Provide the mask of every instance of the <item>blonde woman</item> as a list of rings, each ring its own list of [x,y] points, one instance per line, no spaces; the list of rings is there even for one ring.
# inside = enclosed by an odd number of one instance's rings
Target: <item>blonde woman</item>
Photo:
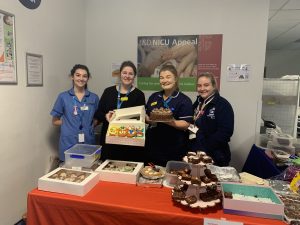
[[[166,163],[171,160],[176,160],[181,161],[183,156],[185,155],[188,150],[188,133],[187,129],[192,121],[193,114],[192,107],[192,103],[189,97],[179,91],[178,84],[178,76],[177,71],[173,65],[164,65],[159,72],[159,79],[162,90],[151,95],[146,105],[146,109],[147,115],[146,120],[150,125],[146,134],[146,162],[152,162],[157,165],[166,166]],[[155,123],[149,120],[149,116],[151,111],[156,108],[169,108],[173,114],[174,120],[167,122],[161,122]]]
[[[196,86],[198,94],[197,100],[193,103],[194,113],[194,124],[197,129],[195,133],[196,137],[190,140],[191,150],[198,151],[198,150],[205,151],[208,155],[212,157],[216,165],[221,166],[228,166],[231,159],[231,154],[229,144],[228,144],[233,133],[234,127],[234,113],[231,105],[225,98],[221,97],[218,91],[216,81],[212,73],[203,73],[198,76]]]

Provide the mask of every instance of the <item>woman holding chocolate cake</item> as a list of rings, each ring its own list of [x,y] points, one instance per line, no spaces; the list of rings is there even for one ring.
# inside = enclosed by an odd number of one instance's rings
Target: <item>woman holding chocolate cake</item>
[[[189,134],[187,130],[193,118],[192,103],[189,97],[179,91],[178,82],[178,75],[174,65],[164,65],[159,72],[159,79],[162,90],[158,92],[153,93],[149,98],[146,105],[146,121],[149,125],[146,134],[146,142],[145,146],[146,150],[146,162],[152,162],[157,165],[166,166],[166,163],[171,160],[176,160],[181,161],[188,150],[188,136]],[[162,114],[167,117],[170,110],[173,116],[171,120],[164,121],[163,119],[156,121],[150,120],[150,113],[160,111],[156,114]],[[162,115],[158,115],[159,118]]]
[[[121,145],[106,144],[105,139],[110,120],[113,114],[113,110],[118,109],[131,107],[145,105],[145,97],[143,92],[134,86],[134,82],[136,75],[136,68],[134,64],[130,61],[125,61],[121,64],[120,71],[120,84],[109,87],[105,89],[100,99],[98,109],[95,114],[95,118],[99,123],[103,123],[101,133],[100,143],[102,147],[101,159],[123,160],[130,161],[144,162],[144,148],[140,147]]]
[[[196,151],[203,151],[213,158],[215,166],[228,166],[231,159],[231,154],[229,144],[228,144],[233,133],[234,127],[234,113],[231,105],[225,98],[221,97],[218,91],[215,79],[212,73],[203,73],[198,76],[196,86],[198,94],[199,94],[193,106],[194,112],[194,127],[192,124],[189,129],[191,133],[190,138],[190,142],[191,150]]]

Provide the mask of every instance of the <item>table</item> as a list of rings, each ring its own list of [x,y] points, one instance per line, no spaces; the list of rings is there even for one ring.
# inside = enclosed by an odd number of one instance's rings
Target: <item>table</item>
[[[264,179],[272,177],[277,175],[281,173],[286,167],[277,167],[275,164],[272,159],[265,154],[265,150],[262,148],[260,148],[255,145],[253,145],[249,153],[242,170],[243,172],[247,172],[254,175]]]
[[[136,186],[132,184],[124,184],[100,181],[89,193],[82,197],[36,190],[35,188],[28,194],[27,225],[98,225],[102,224],[107,225],[117,224],[144,225],[158,225],[163,224],[182,225],[186,224],[191,225],[196,225],[203,224],[203,218],[212,218],[217,219],[224,218],[231,221],[242,222],[248,225],[260,225],[264,224],[281,225],[285,225],[283,221],[252,217],[224,214],[221,208],[205,210],[202,214],[198,209],[190,209],[173,202],[171,198],[171,189],[165,187],[159,188]]]

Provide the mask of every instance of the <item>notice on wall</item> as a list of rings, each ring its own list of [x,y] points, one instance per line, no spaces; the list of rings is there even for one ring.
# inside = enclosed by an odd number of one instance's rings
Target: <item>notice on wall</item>
[[[15,25],[14,21],[15,17],[11,14],[0,10],[0,83],[9,83],[16,84],[17,82],[16,63],[15,40]]]
[[[247,64],[229,64],[227,67],[227,81],[249,81],[250,76],[251,66]]]
[[[43,59],[42,55],[39,55],[30,53],[26,53],[26,58],[27,76],[27,86],[43,86]]]

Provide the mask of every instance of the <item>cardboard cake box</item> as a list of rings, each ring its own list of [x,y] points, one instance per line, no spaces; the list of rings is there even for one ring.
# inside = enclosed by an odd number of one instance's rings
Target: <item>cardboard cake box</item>
[[[120,109],[115,110],[112,118],[109,125],[106,135],[106,143],[112,144],[116,144],[136,146],[145,146],[145,110],[144,106],[135,106],[137,107],[132,107]]]
[[[258,217],[269,218],[274,219],[283,220],[284,212],[284,205],[278,196],[274,192],[271,187],[264,186],[252,185],[248,185],[237,183],[222,182],[221,184],[223,195],[223,207],[224,213],[226,213],[242,215]],[[234,194],[238,194],[246,197],[245,198],[239,199],[229,198],[224,195],[225,192],[231,192],[234,196]],[[260,202],[256,201],[260,198],[262,199],[266,199],[269,201],[262,201]]]
[[[94,171],[99,173],[99,180],[102,181],[109,181],[114,182],[125,183],[136,184],[140,171],[144,166],[144,164],[140,162],[119,161],[115,160],[107,160],[101,164],[101,165]]]
[[[38,189],[46,191],[55,192],[74,195],[83,196],[87,193],[98,183],[99,179],[98,177],[99,175],[98,173],[82,171],[75,170],[64,168],[58,168],[39,178],[38,183]]]

